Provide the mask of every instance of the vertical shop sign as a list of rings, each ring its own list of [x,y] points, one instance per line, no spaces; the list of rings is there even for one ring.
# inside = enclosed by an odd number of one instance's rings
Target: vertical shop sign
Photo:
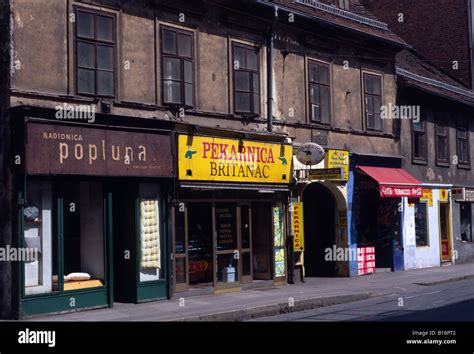
[[[293,223],[294,245],[294,249],[297,253],[304,250],[304,234],[303,211],[303,202],[294,202],[293,205]]]

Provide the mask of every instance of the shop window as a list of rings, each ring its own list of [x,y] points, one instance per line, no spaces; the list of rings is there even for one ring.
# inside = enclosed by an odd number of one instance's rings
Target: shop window
[[[139,233],[140,237],[139,241],[140,247],[140,282],[154,281],[164,278],[162,267],[161,244],[161,232],[160,211],[159,202],[160,204],[158,185],[154,184],[140,184],[139,189]]]
[[[436,124],[436,160],[437,164],[441,165],[445,165],[449,166],[450,162],[449,161],[449,129],[446,121],[442,120],[438,120]]]
[[[212,213],[213,211],[211,203],[187,203],[188,213],[188,240],[189,284],[208,284],[214,282],[213,269],[213,220]]]
[[[258,50],[254,47],[247,46],[240,44],[233,44],[233,59],[234,103],[234,110],[236,114],[255,116],[260,115],[260,89],[259,66]]]
[[[469,168],[470,164],[469,143],[469,131],[466,125],[463,124],[459,124],[456,131],[457,145],[457,149],[458,163],[460,167],[465,167]]]
[[[327,64],[311,61],[310,60],[309,65],[308,76],[310,105],[309,109],[311,121],[326,124],[330,124],[330,116],[331,112],[330,107],[330,66]]]
[[[167,27],[162,27],[161,32],[161,49],[162,71],[162,79],[163,103],[169,105],[178,105],[188,107],[194,107],[194,72],[193,33],[186,31],[174,29]]]
[[[460,208],[461,230],[461,240],[465,242],[473,242],[472,227],[472,218],[471,203],[460,203]]]
[[[93,182],[78,182],[74,183],[64,183],[60,189],[64,197],[63,214],[63,244],[64,290],[73,290],[103,286],[105,282],[104,231],[104,197],[101,183]]]
[[[414,202],[415,214],[415,223],[416,245],[418,247],[427,246],[429,245],[428,236],[428,207],[426,202]]]
[[[53,275],[57,273],[57,248],[53,246],[53,234],[52,185],[48,182],[30,182],[27,186],[27,204],[24,208],[24,232],[23,249],[26,251],[21,253],[25,255],[24,264],[24,278],[25,294],[27,295],[51,292],[58,289],[53,287]]]
[[[382,129],[381,113],[382,97],[382,81],[381,76],[371,74],[363,73],[364,93],[364,102],[365,122],[367,130],[372,130],[381,131]]]
[[[423,119],[421,119],[417,122],[413,121],[412,128],[412,134],[413,154],[413,158],[414,162],[427,162],[427,142],[426,125],[426,121]]]
[[[286,276],[285,253],[285,242],[284,219],[284,209],[282,203],[278,203],[272,207],[273,230],[274,246],[275,278],[284,277]]]
[[[75,43],[76,57],[76,90],[78,94],[106,97],[114,97],[115,93],[115,65],[114,61],[115,55],[115,16],[101,12],[97,12],[76,9]]]

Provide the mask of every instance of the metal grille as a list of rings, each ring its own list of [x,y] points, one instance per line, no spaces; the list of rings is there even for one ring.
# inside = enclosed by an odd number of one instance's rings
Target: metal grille
[[[370,26],[385,30],[388,30],[388,27],[386,23],[355,14],[349,11],[343,10],[333,6],[322,3],[316,0],[295,0],[295,2],[301,4],[315,8],[332,14],[341,17]]]
[[[410,72],[406,70],[396,67],[396,71],[397,75],[401,75],[416,81],[424,83],[441,88],[462,95],[470,97],[470,98],[474,98],[474,92],[469,90],[450,85],[440,81],[432,79],[416,74]]]

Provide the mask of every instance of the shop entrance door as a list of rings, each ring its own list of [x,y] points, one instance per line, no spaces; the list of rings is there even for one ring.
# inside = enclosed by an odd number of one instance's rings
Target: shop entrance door
[[[216,203],[214,208],[215,230],[215,237],[214,241],[216,249],[215,260],[216,267],[214,276],[216,289],[224,289],[240,287],[240,276],[241,240],[238,234],[241,225],[237,225],[237,205],[234,203]]]
[[[173,261],[174,273],[174,288],[176,292],[186,291],[190,288],[214,286],[216,290],[222,289],[237,288],[243,283],[250,283],[253,279],[253,246],[252,208],[249,203],[215,202],[183,202],[174,206],[172,212],[173,235],[174,243]]]
[[[451,255],[452,249],[451,242],[451,238],[450,211],[449,202],[439,202],[439,211],[440,233],[440,239],[441,245],[440,243],[441,253],[441,262],[451,262]]]

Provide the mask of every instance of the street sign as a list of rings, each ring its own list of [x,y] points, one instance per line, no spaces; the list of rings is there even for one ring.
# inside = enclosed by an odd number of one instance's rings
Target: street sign
[[[343,173],[344,173],[342,168],[325,168],[323,169],[317,169],[309,170],[309,179],[313,181],[314,180],[339,180],[343,179]]]

